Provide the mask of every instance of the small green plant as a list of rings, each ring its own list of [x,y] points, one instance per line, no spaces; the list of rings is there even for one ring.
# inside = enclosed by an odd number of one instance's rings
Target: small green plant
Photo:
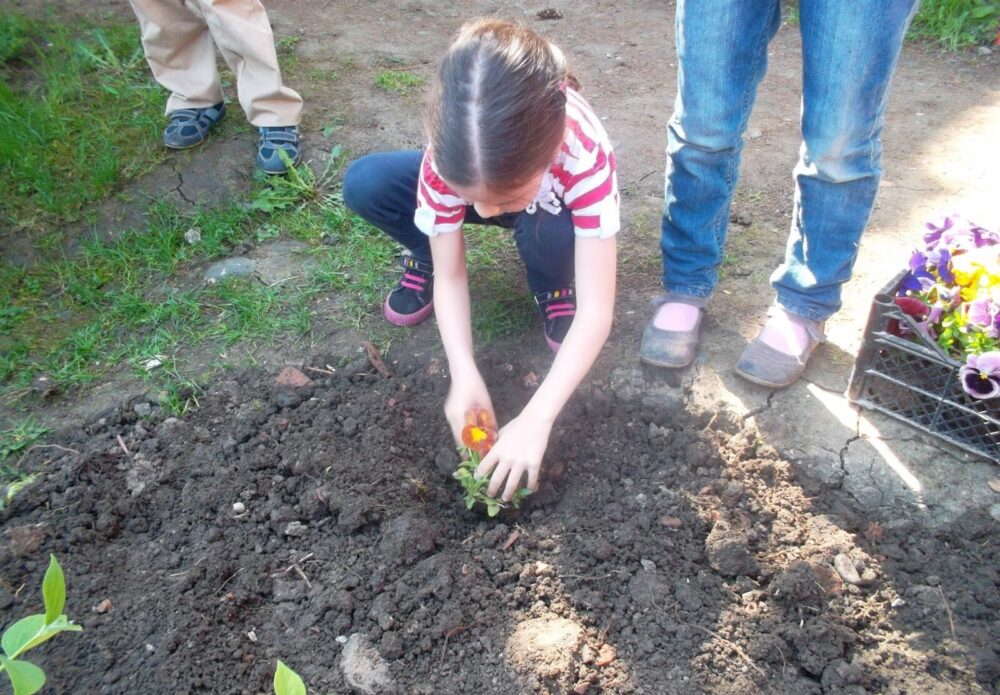
[[[277,151],[287,169],[285,176],[270,176],[265,179],[266,184],[255,196],[251,205],[252,209],[270,213],[298,206],[303,206],[311,202],[322,202],[326,192],[333,187],[333,182],[337,179],[346,159],[339,145],[333,148],[327,158],[322,172],[317,176],[307,163],[294,166],[288,154],[282,150]]]
[[[37,424],[32,418],[28,418],[8,429],[0,432],[0,464],[13,454],[22,450],[48,432],[49,428]]]
[[[424,79],[420,76],[403,71],[384,70],[380,73],[376,80],[376,85],[381,88],[387,91],[392,91],[401,94],[407,94],[413,89],[424,84]]]
[[[282,661],[278,660],[274,678],[274,685],[275,695],[306,695],[307,691],[303,681],[294,671],[285,665]]]
[[[6,671],[15,695],[33,695],[45,685],[45,675],[42,669],[30,662],[17,658],[25,652],[45,642],[61,632],[82,630],[81,626],[71,623],[62,611],[65,605],[66,592],[63,572],[55,557],[50,554],[50,562],[42,583],[42,592],[46,613],[30,615],[16,622],[7,629],[0,640],[3,652],[0,656],[0,671]]]
[[[489,478],[477,476],[476,471],[482,459],[496,441],[496,430],[489,413],[483,409],[468,412],[462,433],[462,445],[458,448],[463,460],[453,475],[462,485],[466,507],[471,510],[477,502],[486,506],[488,516],[495,517],[501,510],[510,506],[517,508],[523,499],[531,494],[531,490],[523,487],[517,490],[508,504],[499,498],[491,496],[487,493]]]
[[[1000,27],[1000,0],[925,0],[921,5],[914,19],[910,32],[911,36],[928,39],[938,42],[948,50],[953,51],[972,45],[986,45],[997,38]]]

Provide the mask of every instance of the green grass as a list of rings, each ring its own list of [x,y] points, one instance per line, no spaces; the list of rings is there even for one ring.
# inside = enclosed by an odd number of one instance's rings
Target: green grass
[[[988,45],[996,40],[1000,31],[1000,0],[922,0],[908,34],[908,38],[926,40],[937,43],[949,51],[955,51],[975,45]],[[785,3],[784,12],[785,21],[793,26],[798,26],[800,19],[797,0],[791,0]]]
[[[1000,30],[1000,0],[924,0],[921,4],[910,31],[911,37],[926,39],[939,43],[948,50],[953,51],[975,45],[987,45],[996,39]]]
[[[376,85],[382,89],[400,94],[407,94],[414,89],[424,84],[424,78],[405,71],[397,70],[385,70],[380,72],[376,79]]]
[[[186,215],[160,203],[149,211],[147,227],[128,231],[112,242],[89,241],[78,254],[17,268],[7,265],[0,268],[0,304],[6,308],[0,319],[0,395],[20,393],[37,375],[44,374],[63,387],[89,383],[116,368],[126,367],[140,377],[188,385],[193,377],[176,356],[199,344],[226,346],[272,342],[284,336],[302,336],[312,328],[315,301],[333,290],[348,294],[347,307],[357,315],[356,305],[369,315],[388,283],[395,250],[389,240],[346,211],[335,188],[319,193],[320,183],[304,165],[288,178],[270,179],[256,191],[255,200],[281,201],[283,207],[266,214],[244,203]],[[225,256],[238,244],[272,239],[282,234],[308,242],[311,270],[293,281],[269,288],[254,278],[206,286],[197,283],[203,263]],[[193,245],[185,240],[186,231],[197,229],[201,239]],[[154,357],[164,364],[149,372],[144,365]],[[192,282],[178,283],[177,276],[192,273]]]
[[[33,20],[13,12],[0,15],[0,171],[0,220],[11,234],[34,232],[80,218],[86,206],[108,195],[125,180],[146,171],[162,158],[158,140],[166,94],[151,80],[139,43],[137,25],[98,24],[81,19],[70,25],[53,20]]]

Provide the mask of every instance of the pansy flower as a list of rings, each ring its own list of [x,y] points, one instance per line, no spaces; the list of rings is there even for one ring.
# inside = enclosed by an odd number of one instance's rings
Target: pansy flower
[[[462,443],[471,451],[477,453],[480,457],[486,455],[496,441],[497,436],[496,425],[490,412],[484,409],[474,409],[466,412],[466,422],[461,434]]]
[[[987,336],[993,338],[1000,338],[1000,305],[989,298],[981,298],[968,303],[967,318],[969,324],[982,327]]]
[[[1000,396],[1000,351],[993,351],[975,355],[969,355],[966,364],[960,368],[959,373],[964,391],[974,398],[984,400]]]

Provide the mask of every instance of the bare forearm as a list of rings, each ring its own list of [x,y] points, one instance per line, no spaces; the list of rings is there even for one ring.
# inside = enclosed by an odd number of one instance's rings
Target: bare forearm
[[[578,313],[570,330],[567,334],[546,378],[524,409],[524,413],[536,418],[550,422],[554,421],[572,394],[591,368],[608,337],[611,325],[611,311],[605,312],[595,309],[593,317]]]

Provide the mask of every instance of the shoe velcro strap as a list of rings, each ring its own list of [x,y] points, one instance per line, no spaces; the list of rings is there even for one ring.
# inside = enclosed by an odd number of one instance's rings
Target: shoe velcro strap
[[[419,261],[409,256],[404,256],[400,258],[400,262],[404,269],[417,271],[417,272],[429,275],[433,275],[433,266],[425,262]]]
[[[293,131],[263,129],[261,135],[261,139],[264,144],[280,144],[284,143],[291,144],[297,144],[299,139],[297,132]]]
[[[575,298],[575,290],[572,288],[568,288],[547,292],[536,293],[534,296],[536,302],[539,306],[553,300],[563,300]]]

